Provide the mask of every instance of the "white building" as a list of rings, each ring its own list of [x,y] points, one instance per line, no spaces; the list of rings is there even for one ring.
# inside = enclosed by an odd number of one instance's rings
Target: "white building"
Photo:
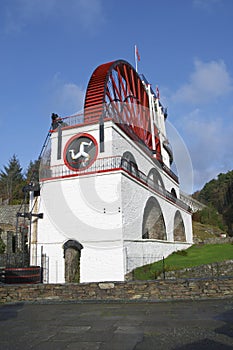
[[[159,95],[154,93],[144,78],[140,77],[126,61],[116,61],[97,67],[90,80],[87,90],[83,115],[78,115],[54,122],[49,141],[45,146],[41,161],[40,180],[40,197],[31,197],[32,210],[43,213],[43,219],[34,221],[31,232],[31,265],[39,265],[42,260],[41,254],[47,257],[47,283],[57,283],[77,281],[83,282],[102,281],[124,281],[126,274],[136,267],[160,260],[174,251],[188,248],[192,243],[192,231],[191,210],[180,198],[178,177],[169,169],[172,155],[167,141],[165,124],[166,114],[159,100]]]

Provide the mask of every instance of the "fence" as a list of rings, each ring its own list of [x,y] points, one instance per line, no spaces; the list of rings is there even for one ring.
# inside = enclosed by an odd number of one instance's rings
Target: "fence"
[[[192,211],[189,205],[188,205],[161,186],[156,183],[145,174],[136,167],[129,161],[119,156],[110,157],[98,158],[93,165],[86,169],[81,172],[71,170],[63,164],[57,165],[51,167],[41,163],[40,176],[43,181],[50,178],[58,178],[65,177],[80,176],[86,174],[96,173],[108,170],[122,170],[126,172],[141,182],[145,186],[161,195],[171,202],[175,203],[181,208],[190,212]]]
[[[212,278],[229,277],[233,277],[233,260],[218,262],[187,268],[180,270],[175,270],[165,262],[167,261],[162,257],[158,257],[144,256],[144,258],[138,257],[131,257],[132,261],[138,260],[138,265],[142,266],[144,271],[142,273],[145,277],[148,270],[145,265],[151,263],[153,259],[157,262],[156,264],[156,268],[152,268],[147,274],[151,277],[147,278],[153,280],[159,279],[157,280],[168,280],[172,279],[173,280],[188,278],[193,278],[197,279],[204,278]],[[134,269],[131,273],[127,274],[126,279],[129,280],[136,280],[140,274],[136,271]],[[127,265],[130,266],[130,260]]]
[[[49,257],[45,254],[43,253],[40,258],[41,258],[41,282],[44,283],[48,283],[49,281]]]

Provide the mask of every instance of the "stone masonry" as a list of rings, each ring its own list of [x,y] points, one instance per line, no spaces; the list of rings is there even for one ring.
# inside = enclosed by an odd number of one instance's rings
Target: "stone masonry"
[[[174,280],[146,281],[119,282],[68,284],[52,284],[0,285],[0,303],[19,302],[48,302],[70,301],[74,302],[95,301],[143,301],[152,302],[170,300],[197,300],[211,298],[233,298],[233,277],[221,277],[223,278],[187,279]]]

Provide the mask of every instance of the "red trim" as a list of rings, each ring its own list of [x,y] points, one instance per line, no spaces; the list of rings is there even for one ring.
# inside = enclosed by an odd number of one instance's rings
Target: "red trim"
[[[155,193],[169,202],[186,212],[190,214],[192,214],[191,213],[177,203],[169,198],[154,189],[146,183],[140,179],[133,175],[133,174],[122,168],[112,168],[114,169],[110,169],[93,171],[81,174],[75,174],[60,176],[58,177],[48,178],[41,180],[42,182],[51,180],[55,180],[67,178],[78,177],[86,175],[88,175],[112,172],[121,171],[124,173],[125,173],[141,184],[146,187],[151,191]]]
[[[121,168],[114,168],[112,169],[98,170],[82,173],[78,173],[67,175],[60,176],[47,178],[41,179],[41,182],[43,182],[51,180],[55,180],[67,178],[77,177],[86,175],[90,175],[100,173],[113,172],[118,171],[123,169]]]
[[[16,279],[18,278],[22,279],[20,278],[25,279],[35,277],[41,276],[40,275],[40,271],[38,274],[24,275],[7,275],[7,279],[14,279],[12,278]]]
[[[88,168],[94,163],[98,155],[98,144],[96,140],[91,134],[85,133],[78,133],[69,139],[66,144],[63,153],[63,157],[65,165],[71,170],[74,171],[80,172],[87,169]],[[87,166],[80,169],[74,168],[69,164],[66,158],[67,150],[70,144],[76,139],[80,138],[81,137],[86,137],[92,140],[96,148],[95,156],[92,160]]]
[[[5,268],[4,271],[28,271],[33,270],[37,269],[35,270],[40,270],[40,267],[38,266],[32,266],[32,267],[16,268]]]

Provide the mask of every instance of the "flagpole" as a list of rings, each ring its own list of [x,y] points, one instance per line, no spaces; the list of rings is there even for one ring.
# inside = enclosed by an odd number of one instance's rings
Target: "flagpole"
[[[137,65],[138,67],[137,62],[137,53],[136,52],[137,48],[135,44],[135,51],[134,49],[135,53],[134,51],[135,55],[135,66],[136,71],[137,73],[138,69]]]

